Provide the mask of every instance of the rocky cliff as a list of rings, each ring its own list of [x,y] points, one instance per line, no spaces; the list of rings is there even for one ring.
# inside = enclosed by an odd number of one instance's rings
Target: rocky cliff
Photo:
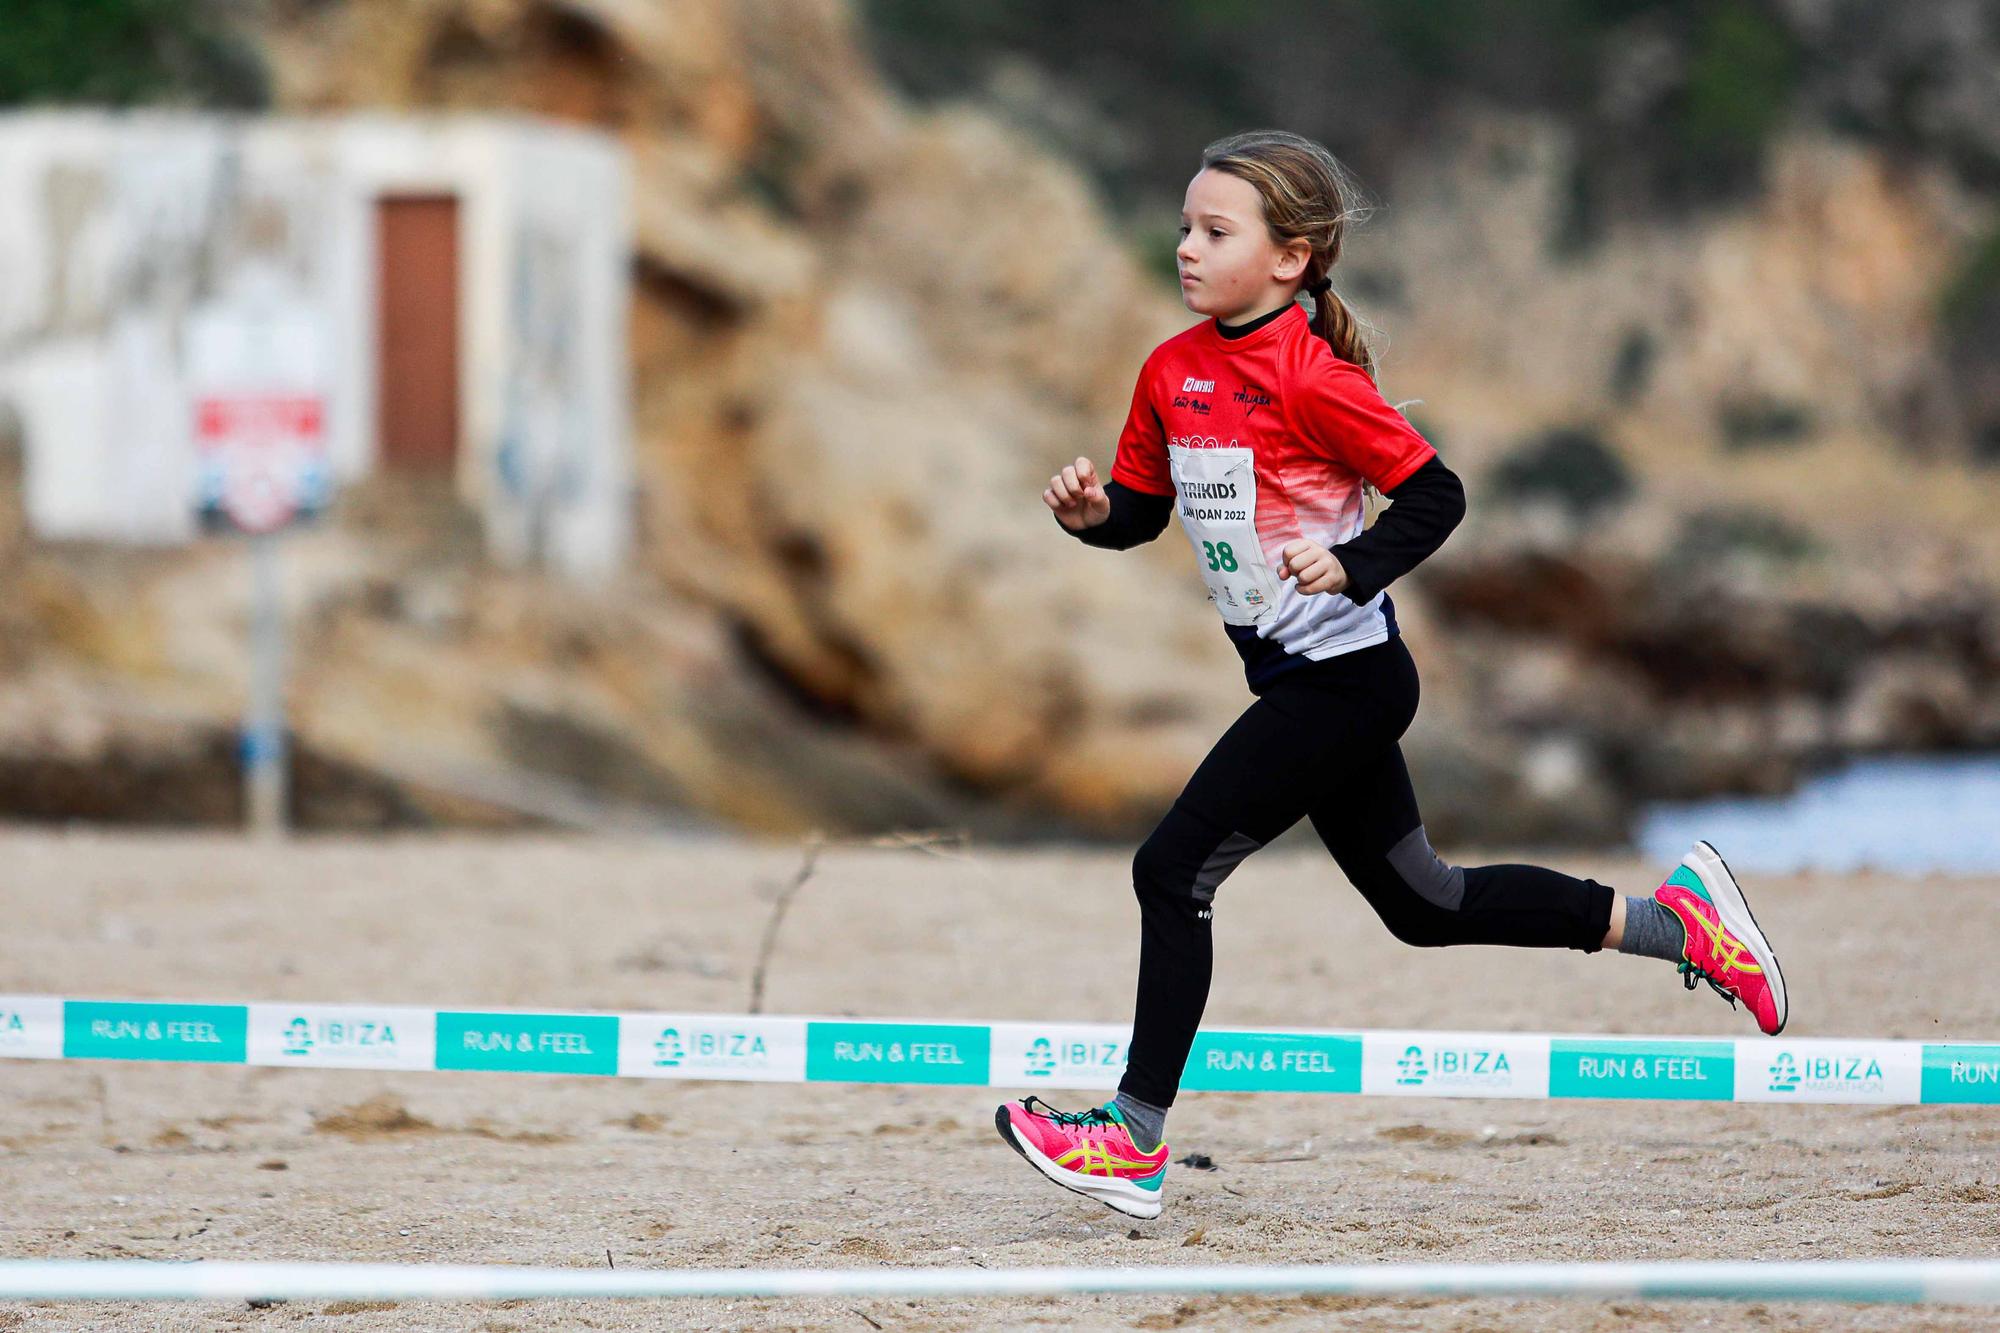
[[[1142,831],[1248,696],[1176,536],[1120,557],[1064,540],[1037,497],[1049,471],[1081,452],[1107,463],[1139,360],[1193,317],[1136,259],[1080,172],[981,110],[908,106],[873,71],[846,6],[829,0],[363,0],[275,8],[260,34],[283,110],[503,108],[597,125],[629,145],[639,185],[633,330],[645,564],[593,598],[488,571],[452,542],[449,500],[362,493],[337,527],[299,540],[292,562],[301,751],[324,779],[301,787],[309,823],[545,817],[598,824],[677,813],[769,830],[949,822],[1001,836]],[[1619,837],[1635,800],[1785,783],[1805,765],[1853,749],[2000,744],[2000,481],[1968,459],[1965,422],[1930,389],[1951,364],[1935,293],[1995,221],[1994,201],[1951,172],[1809,130],[1777,136],[1769,187],[1748,206],[1694,222],[1622,223],[1581,256],[1558,247],[1577,136],[1549,117],[1466,106],[1397,176],[1395,194],[1335,275],[1377,333],[1384,388],[1468,478],[1474,514],[1442,554],[1398,592],[1428,695],[1408,748],[1434,831],[1495,841]],[[62,764],[182,765],[226,788],[226,728],[241,687],[235,552],[215,546],[174,561],[10,549],[0,517],[0,556],[30,570],[7,595],[11,716],[0,721],[17,791],[37,791]]]

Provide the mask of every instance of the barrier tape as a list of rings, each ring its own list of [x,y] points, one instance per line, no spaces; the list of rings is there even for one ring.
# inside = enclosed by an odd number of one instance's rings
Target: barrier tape
[[[588,1013],[361,1005],[221,1004],[0,995],[0,1058],[155,1061],[404,1071],[459,1070],[645,1078],[776,1082],[928,1084],[1012,1088],[1114,1089],[1124,1068],[1129,1029],[1104,1024],[865,1019],[699,1013]],[[1303,1092],[1389,1096],[1893,1104],[2000,1104],[2000,1043],[1934,1043],[1886,1040],[1666,1037],[1431,1031],[1339,1031],[1203,1028],[1198,1034],[1180,1085],[1188,1091]]]
[[[2000,1264],[1992,1260],[1917,1259],[1774,1262],[1672,1261],[1426,1265],[1136,1266],[1123,1268],[681,1269],[536,1268],[508,1266],[110,1260],[0,1261],[0,1300],[499,1300],[687,1297],[976,1297],[1110,1293],[1304,1293],[1378,1296],[1543,1297],[2000,1304]]]

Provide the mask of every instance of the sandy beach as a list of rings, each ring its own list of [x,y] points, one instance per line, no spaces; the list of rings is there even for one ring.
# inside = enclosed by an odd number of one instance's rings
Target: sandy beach
[[[1215,1170],[1175,1169],[1163,1218],[1137,1224],[1043,1182],[996,1138],[990,1120],[1003,1091],[955,1088],[666,1083],[472,1073],[418,1074],[15,1060],[0,1065],[0,1253],[7,1257],[424,1261],[639,1267],[1263,1263],[1984,1256],[2000,1241],[2000,1111],[1980,1108],[1516,1102],[1188,1093],[1168,1126],[1175,1153],[1206,1153]],[[742,1012],[771,901],[803,863],[798,845],[711,840],[604,842],[552,839],[307,840],[265,849],[230,837],[0,831],[0,991],[111,997]],[[1138,947],[1127,850],[901,851],[835,846],[824,851],[790,905],[766,974],[767,1013],[1126,1022]],[[1651,959],[1485,948],[1419,952],[1392,939],[1323,854],[1296,840],[1246,861],[1218,895],[1212,1024],[1755,1035],[1748,1019]],[[0,1307],[0,1329],[1075,1328],[1985,1328],[1991,1313],[1941,1308],[1158,1296],[1007,1300],[369,1304]],[[1752,878],[1745,884],[1788,969],[1793,1035],[1985,1040],[2000,1032],[2000,982],[1983,949],[2000,931],[2000,881],[1862,875]],[[1572,854],[1553,863],[1635,892],[1651,888],[1660,867]],[[1442,848],[1465,865],[1512,858]]]

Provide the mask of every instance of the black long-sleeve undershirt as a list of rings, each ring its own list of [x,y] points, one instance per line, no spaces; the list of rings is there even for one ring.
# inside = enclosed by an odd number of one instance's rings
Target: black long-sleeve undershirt
[[[1440,548],[1467,511],[1461,479],[1434,456],[1386,494],[1393,502],[1368,530],[1330,549],[1349,579],[1342,593],[1360,606]],[[1105,523],[1071,533],[1086,545],[1120,551],[1158,538],[1172,517],[1175,497],[1138,491],[1113,480],[1104,485],[1111,512]]]
[[[1393,502],[1365,532],[1330,549],[1348,576],[1342,595],[1363,606],[1389,585],[1439,549],[1467,512],[1462,481],[1435,454],[1394,488],[1383,493]]]
[[[1105,482],[1104,488],[1110,507],[1110,515],[1104,523],[1072,533],[1085,544],[1106,549],[1122,550],[1154,540],[1164,530],[1172,516],[1175,500],[1174,495],[1157,495],[1132,489],[1115,480]]]

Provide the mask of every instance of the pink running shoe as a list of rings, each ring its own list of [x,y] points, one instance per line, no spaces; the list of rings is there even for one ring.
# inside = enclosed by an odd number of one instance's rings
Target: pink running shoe
[[[1766,1036],[1779,1035],[1788,1020],[1788,1005],[1783,977],[1776,955],[1758,926],[1743,893],[1715,848],[1700,840],[1652,897],[1675,913],[1685,928],[1687,940],[1680,970],[1689,991],[1704,980],[1735,1007],[1741,998]]]
[[[1120,1212],[1138,1218],[1157,1218],[1162,1210],[1161,1192],[1170,1154],[1165,1142],[1149,1153],[1137,1150],[1115,1102],[1080,1113],[1062,1113],[1034,1096],[999,1106],[994,1120],[1001,1136],[1041,1173],[1062,1186],[1099,1201]]]

